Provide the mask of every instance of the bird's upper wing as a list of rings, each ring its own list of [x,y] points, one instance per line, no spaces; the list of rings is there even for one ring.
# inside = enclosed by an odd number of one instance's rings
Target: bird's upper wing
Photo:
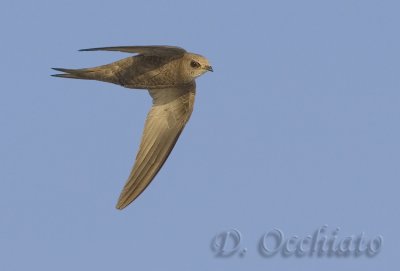
[[[119,46],[115,47],[102,47],[96,48],[82,49],[78,51],[117,51],[129,53],[135,53],[148,56],[152,55],[161,56],[167,56],[182,55],[187,51],[182,48],[173,46]]]
[[[195,94],[195,82],[183,87],[151,90],[149,90],[150,94],[153,98],[153,105],[147,117],[140,145],[132,171],[122,191],[116,207],[120,210],[124,208],[140,195],[153,179],[160,169],[168,157],[184,127],[191,115],[193,109]]]

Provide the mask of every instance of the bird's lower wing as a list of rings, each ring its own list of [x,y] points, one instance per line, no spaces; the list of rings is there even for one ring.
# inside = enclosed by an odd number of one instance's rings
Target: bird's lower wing
[[[137,154],[134,166],[121,194],[116,207],[119,209],[123,209],[139,196],[154,178],[168,157],[174,146],[185,125],[189,119],[193,109],[195,93],[195,87],[194,83],[181,88],[176,88],[148,90],[153,98],[153,106],[148,114],[139,150]]]

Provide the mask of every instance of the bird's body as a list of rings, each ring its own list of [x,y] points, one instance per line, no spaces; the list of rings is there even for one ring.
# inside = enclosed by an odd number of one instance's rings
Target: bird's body
[[[202,56],[186,52],[183,48],[168,46],[130,46],[126,47],[111,47],[87,49],[82,51],[95,51],[99,50],[114,51],[119,51],[138,54],[138,55],[122,59],[106,65],[91,68],[79,69],[73,69],[53,68],[64,73],[53,75],[57,77],[103,81],[120,85],[127,88],[148,89],[153,101],[153,105],[147,117],[141,142],[132,171],[118,201],[117,208],[122,209],[131,203],[147,186],[153,179],[168,157],[184,127],[191,115],[193,109],[195,93],[195,78],[212,69],[207,60]]]

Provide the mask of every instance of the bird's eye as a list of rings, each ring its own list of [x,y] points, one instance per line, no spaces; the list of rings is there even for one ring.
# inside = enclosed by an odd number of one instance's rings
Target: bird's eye
[[[199,68],[200,66],[201,65],[197,62],[193,60],[192,60],[190,64],[191,66],[191,67],[195,68]]]

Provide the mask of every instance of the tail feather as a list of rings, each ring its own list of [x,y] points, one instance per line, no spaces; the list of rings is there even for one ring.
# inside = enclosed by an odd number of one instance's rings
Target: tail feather
[[[122,85],[121,78],[121,70],[125,71],[130,69],[132,65],[133,60],[132,56],[109,64],[94,67],[77,69],[53,68],[52,69],[62,73],[51,75],[55,77],[78,79],[95,80]]]
[[[55,68],[51,68],[54,70],[59,71],[64,73],[62,74],[54,74],[50,76],[65,78],[80,79],[94,79],[93,76],[91,76],[94,71],[93,69],[73,69]]]

